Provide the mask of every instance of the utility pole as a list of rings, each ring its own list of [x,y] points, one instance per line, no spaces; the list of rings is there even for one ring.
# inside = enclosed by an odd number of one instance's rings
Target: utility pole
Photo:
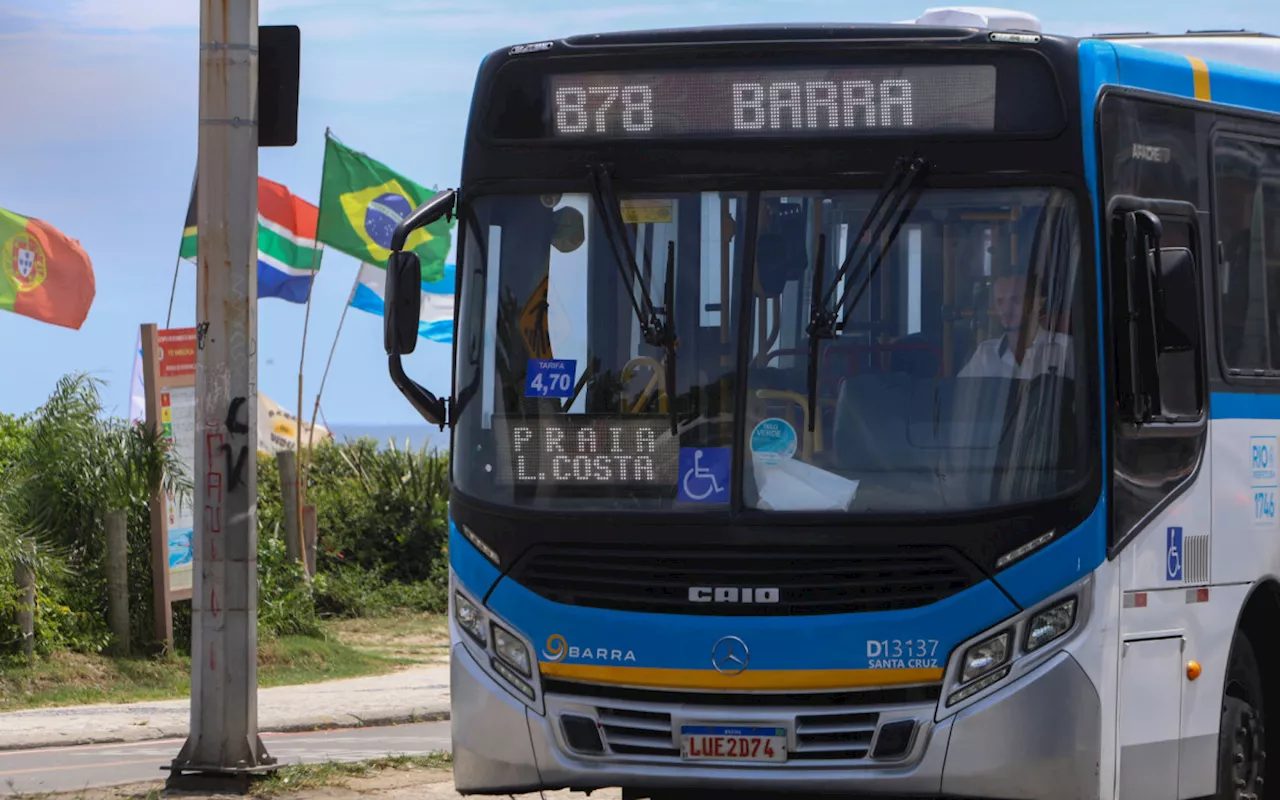
[[[198,235],[195,534],[192,610],[192,692],[190,734],[170,768],[170,787],[203,789],[246,788],[251,775],[276,769],[257,732],[257,491],[256,478],[257,372],[256,368],[258,101],[258,0],[201,0],[201,51],[198,149]]]

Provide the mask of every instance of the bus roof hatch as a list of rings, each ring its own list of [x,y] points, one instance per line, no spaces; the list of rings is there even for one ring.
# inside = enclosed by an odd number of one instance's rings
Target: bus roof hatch
[[[945,7],[929,8],[919,17],[906,23],[944,27],[969,27],[997,31],[1017,31],[1042,33],[1041,21],[1031,13],[999,8],[972,6]]]

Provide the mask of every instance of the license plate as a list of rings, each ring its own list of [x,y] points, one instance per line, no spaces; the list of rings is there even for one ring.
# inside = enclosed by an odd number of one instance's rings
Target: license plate
[[[785,728],[773,727],[687,725],[681,727],[681,755],[683,759],[693,761],[783,762],[787,760],[787,737]]]

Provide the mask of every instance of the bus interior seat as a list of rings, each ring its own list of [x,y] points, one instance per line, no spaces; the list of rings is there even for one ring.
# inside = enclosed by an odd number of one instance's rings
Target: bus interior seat
[[[1048,377],[1026,382],[995,378],[925,378],[902,373],[853,376],[842,383],[836,408],[833,438],[832,466],[843,476],[861,481],[858,504],[872,507],[890,497],[909,496],[913,507],[936,509],[987,502],[1002,475],[1017,469],[1020,482],[1050,480],[1064,462],[1058,450],[1072,446],[1071,382]],[[1046,437],[1040,428],[1046,415],[1062,422],[1056,435]]]
[[[942,376],[941,351],[923,333],[914,333],[900,339],[890,348],[890,371],[907,374],[915,378],[930,379]]]

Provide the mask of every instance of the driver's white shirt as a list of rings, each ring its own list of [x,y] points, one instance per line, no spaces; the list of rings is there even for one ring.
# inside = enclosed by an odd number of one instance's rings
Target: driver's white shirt
[[[1030,379],[1049,372],[1054,372],[1068,378],[1073,377],[1074,363],[1070,337],[1062,333],[1050,333],[1038,327],[1036,334],[1023,356],[1021,364],[1015,362],[1013,350],[1008,343],[1007,335],[985,341],[979,344],[972,358],[960,372],[958,377],[996,377]]]

